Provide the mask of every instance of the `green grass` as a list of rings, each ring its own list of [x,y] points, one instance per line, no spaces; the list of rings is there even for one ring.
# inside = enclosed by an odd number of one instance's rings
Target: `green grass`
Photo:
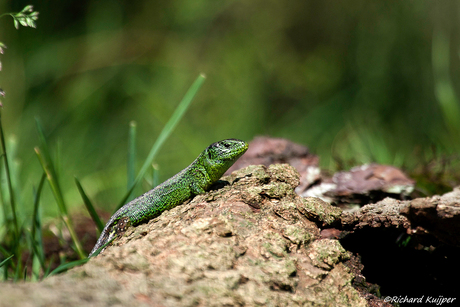
[[[73,267],[86,263],[89,259],[75,230],[74,224],[70,215],[65,197],[61,187],[61,179],[58,170],[60,161],[58,153],[53,156],[43,128],[38,119],[36,121],[39,145],[34,149],[43,172],[39,181],[33,191],[34,199],[32,217],[30,221],[20,219],[17,213],[19,208],[24,208],[25,204],[18,202],[15,196],[30,192],[23,191],[18,184],[17,172],[11,171],[11,162],[14,158],[8,150],[0,115],[0,140],[2,151],[2,175],[6,180],[7,188],[2,191],[2,207],[5,221],[0,232],[0,269],[1,279],[14,281],[25,280],[35,281],[67,270]],[[166,140],[183,117],[204,81],[204,75],[200,75],[188,90],[159,135],[152,147],[140,170],[136,176],[136,122],[130,122],[129,130],[127,172],[127,192],[120,202],[118,207],[122,206],[131,196],[133,190],[147,174],[149,169],[154,168],[153,176],[147,179],[153,185],[157,184],[158,172],[153,162],[157,154]],[[43,241],[43,226],[40,211],[40,201],[45,182],[49,185],[57,205],[60,219],[70,236],[70,245],[78,259],[73,261],[62,256],[60,266],[51,271],[52,259],[46,259],[45,249]],[[104,226],[92,202],[86,193],[80,181],[75,177],[76,187],[80,194],[88,212],[100,233]],[[61,238],[61,242],[65,243],[65,239]]]
[[[119,204],[117,208],[123,206],[130,197],[132,192],[135,187],[145,175],[148,169],[150,168],[153,161],[161,147],[174,129],[185,113],[193,99],[206,78],[202,73],[195,81],[187,92],[182,100],[177,107],[159,135],[156,141],[153,145],[149,153],[138,174],[132,183],[128,188],[128,190],[125,196]],[[128,153],[128,158],[135,155],[131,153]],[[128,163],[129,166],[132,163]]]
[[[86,257],[85,253],[83,250],[82,245],[79,239],[76,234],[72,221],[68,214],[67,206],[61,189],[56,170],[56,164],[53,160],[51,156],[49,151],[47,142],[44,135],[42,127],[37,119],[37,128],[39,136],[40,143],[40,147],[36,147],[35,150],[41,165],[47,177],[50,186],[56,201],[59,211],[60,216],[63,221],[69,232],[76,251],[79,257],[82,259]]]

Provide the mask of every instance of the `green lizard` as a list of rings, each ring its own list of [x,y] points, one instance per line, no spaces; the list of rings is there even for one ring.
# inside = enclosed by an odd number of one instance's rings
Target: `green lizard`
[[[89,258],[101,247],[116,237],[119,233],[124,232],[129,225],[136,226],[158,216],[166,210],[169,210],[187,200],[195,195],[202,194],[225,173],[228,169],[248,148],[248,144],[243,141],[235,139],[226,139],[209,145],[190,165],[171,178],[149,191],[121,207],[110,219],[105,226],[97,242],[91,252]]]

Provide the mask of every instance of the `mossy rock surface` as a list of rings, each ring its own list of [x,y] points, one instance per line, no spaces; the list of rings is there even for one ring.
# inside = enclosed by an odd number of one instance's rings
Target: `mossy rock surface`
[[[350,257],[337,240],[321,239],[318,224],[333,223],[341,213],[336,209],[316,199],[302,199],[293,192],[299,181],[298,174],[291,166],[284,164],[269,166],[251,166],[235,172],[224,178],[230,184],[196,197],[187,203],[164,213],[148,223],[128,230],[122,238],[106,249],[104,253],[85,264],[61,275],[48,278],[39,283],[17,284],[3,284],[0,288],[0,306],[355,306],[367,306],[366,302],[351,285],[353,276],[343,262]]]

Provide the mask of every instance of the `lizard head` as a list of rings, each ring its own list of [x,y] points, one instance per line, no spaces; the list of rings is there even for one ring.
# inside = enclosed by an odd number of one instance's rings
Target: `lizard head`
[[[236,139],[226,139],[212,144],[207,147],[204,152],[204,157],[205,155],[207,161],[206,165],[209,173],[214,177],[218,179],[233,165],[235,161],[245,153],[249,145],[244,141]]]

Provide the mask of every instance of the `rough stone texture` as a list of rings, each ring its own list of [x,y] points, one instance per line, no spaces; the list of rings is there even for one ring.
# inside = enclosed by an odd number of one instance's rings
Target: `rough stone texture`
[[[240,170],[225,178],[230,183],[224,187],[196,197],[188,203],[170,210],[146,224],[130,229],[101,255],[91,260],[85,265],[58,276],[48,278],[41,283],[17,284],[3,284],[0,288],[0,306],[367,306],[366,302],[352,286],[353,275],[344,263],[351,256],[336,239],[322,239],[317,224],[325,225],[336,222],[341,211],[315,199],[303,199],[293,192],[299,181],[298,174],[290,165],[273,165],[267,168],[263,166],[253,166]]]
[[[381,200],[388,196],[404,200],[413,191],[415,182],[399,169],[390,165],[368,164],[355,167],[348,171],[337,172],[332,176],[322,172],[318,165],[319,157],[311,153],[307,147],[281,138],[257,137],[249,143],[249,150],[227,171],[227,175],[233,171],[251,165],[263,165],[267,166],[278,163],[287,163],[293,166],[300,174],[300,182],[295,189],[296,193],[304,197],[317,197],[327,202],[336,204],[345,209],[352,208],[356,205],[360,206]]]
[[[436,195],[432,197],[419,198],[409,201],[402,201],[390,198],[386,198],[379,202],[367,205],[352,213],[343,212],[341,216],[341,228],[348,230],[353,230],[371,228],[396,228],[403,229],[415,239],[427,245],[437,245],[441,242],[448,245],[460,247],[460,187],[456,187],[452,192],[440,196]]]
[[[350,229],[350,225],[354,230],[358,229],[369,228],[398,228],[409,229],[410,225],[409,221],[405,216],[401,215],[401,210],[408,205],[409,201],[402,201],[390,198],[385,198],[385,199],[375,204],[369,204],[352,213],[344,212],[341,217],[342,223],[345,229]]]
[[[443,195],[424,198],[418,198],[410,201],[408,205],[403,208],[401,212],[411,223],[410,233],[414,235],[423,236],[432,235],[438,240],[446,244],[454,246],[460,246],[460,187],[456,187],[452,192]]]
[[[408,196],[413,190],[415,181],[409,178],[399,169],[393,166],[372,163],[352,168],[349,172],[339,172],[333,175],[333,182],[337,184],[336,192],[338,195],[359,194],[369,193],[372,191],[382,190],[380,191],[391,194],[403,195]]]
[[[307,147],[282,138],[260,137],[255,137],[249,144],[249,148],[245,154],[228,170],[227,175],[234,171],[252,165],[263,165],[267,166],[279,163],[287,163],[293,166],[300,174],[300,181],[296,189],[299,194],[321,179],[321,171],[318,165],[319,161],[319,157],[311,153]]]
[[[399,169],[395,167],[386,165],[381,165],[373,163],[359,166],[353,168],[349,171],[344,171],[335,173],[332,178],[322,178],[321,182],[304,190],[295,189],[300,195],[306,197],[311,196],[320,198],[328,202],[337,204],[344,208],[349,204],[353,204],[364,205],[374,201],[378,201],[388,196],[400,199],[406,199],[410,193],[414,190],[415,181],[411,179]]]
[[[363,297],[367,300],[369,307],[393,307],[393,305],[387,302],[383,298],[379,298],[380,294],[380,289],[378,285],[372,284],[367,282],[366,279],[362,273],[362,271],[364,268],[360,256],[352,255],[350,259],[345,262],[345,264],[351,271],[354,276],[353,285],[354,287],[360,294]]]
[[[351,268],[355,276],[353,285],[361,292],[360,287],[366,292],[363,296],[371,307],[375,304],[373,298],[368,294],[376,294],[380,293],[384,296],[396,297],[400,296],[414,297],[423,295],[433,297],[458,297],[458,284],[452,281],[453,276],[460,275],[460,266],[457,258],[460,253],[460,189],[456,187],[454,191],[443,195],[404,201],[387,198],[375,204],[366,205],[353,213],[344,213],[341,218],[342,225],[334,225],[336,231],[330,231],[326,235],[323,229],[321,235],[329,238],[338,237],[343,247],[361,257],[362,263],[365,267],[365,279],[361,286],[356,283],[361,277]],[[379,284],[381,292],[374,292],[366,280]]]

